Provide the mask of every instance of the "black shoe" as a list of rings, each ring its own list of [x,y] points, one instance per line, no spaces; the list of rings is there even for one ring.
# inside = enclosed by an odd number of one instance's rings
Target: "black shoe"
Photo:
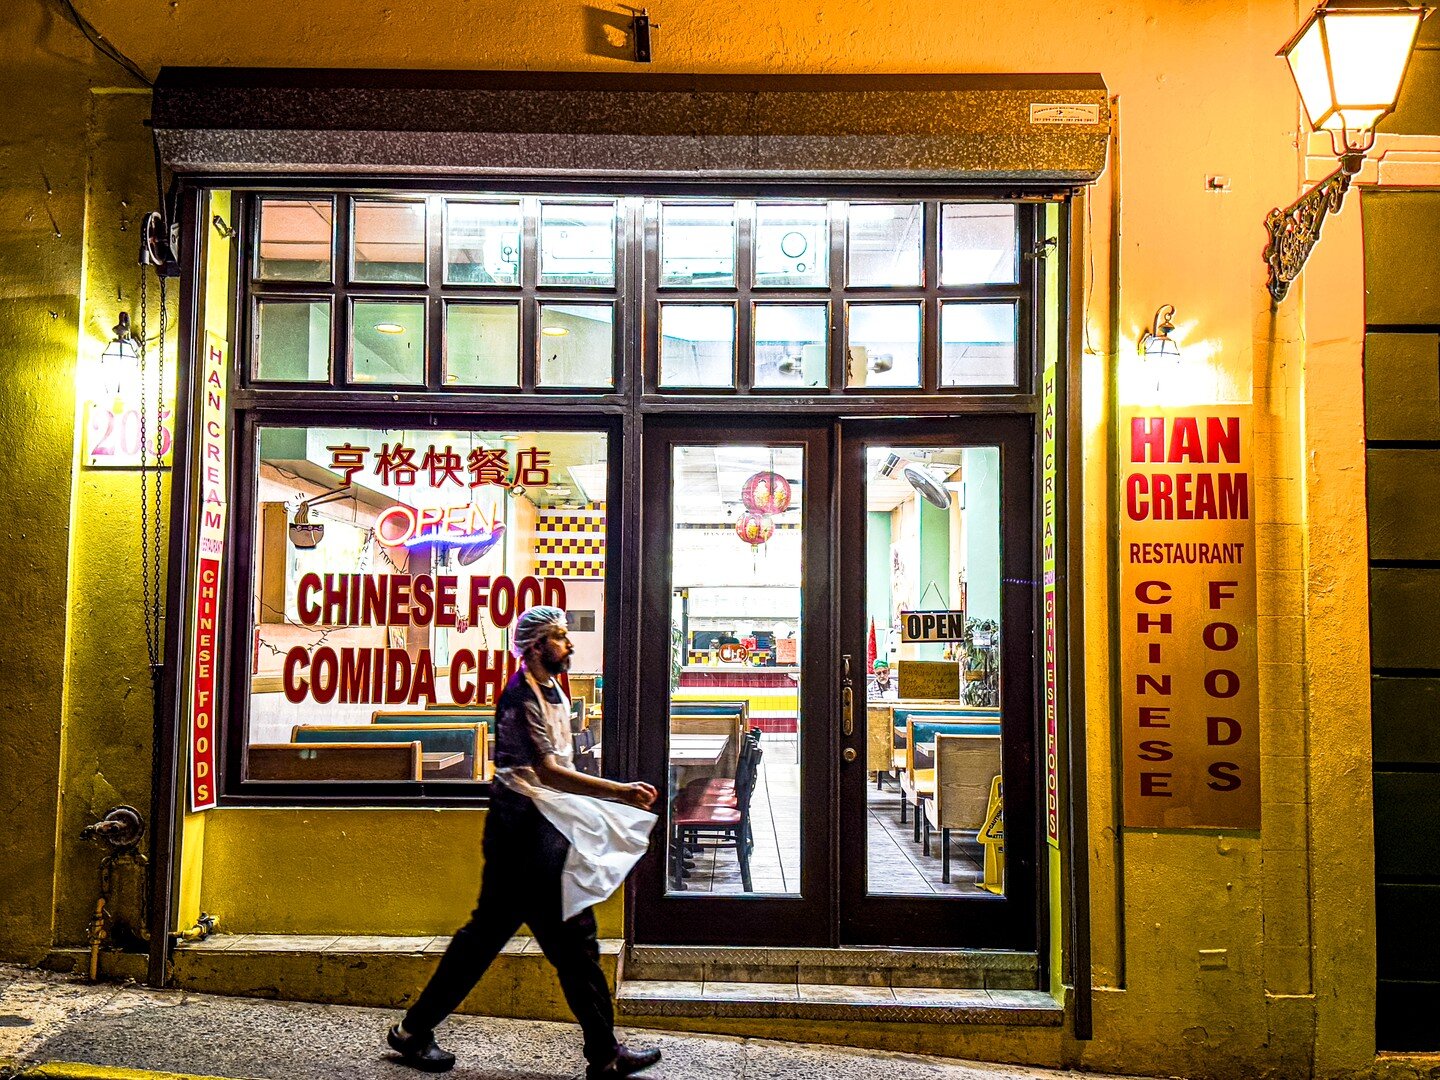
[[[604,1067],[590,1066],[586,1072],[586,1080],[610,1080],[635,1074],[656,1064],[662,1058],[660,1049],[632,1050],[620,1044],[614,1060]]]
[[[403,1063],[422,1071],[438,1073],[449,1071],[455,1064],[455,1056],[439,1047],[432,1033],[423,1036],[413,1035],[401,1037],[396,1024],[387,1031],[387,1041],[390,1047],[398,1053]]]

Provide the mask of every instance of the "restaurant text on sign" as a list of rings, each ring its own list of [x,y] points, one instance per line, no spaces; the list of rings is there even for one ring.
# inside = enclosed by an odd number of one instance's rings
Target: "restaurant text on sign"
[[[1127,411],[1130,442],[1122,483],[1127,508],[1121,523],[1121,694],[1125,740],[1125,824],[1130,827],[1257,829],[1259,822],[1258,668],[1253,524],[1250,496],[1249,406]]]
[[[542,486],[550,482],[552,453],[533,446],[516,452],[512,478],[508,449],[473,448],[463,457],[450,445],[439,447],[430,444],[417,460],[418,447],[408,447],[400,440],[393,444],[386,442],[373,452],[374,463],[369,472],[379,478],[381,485],[398,486],[415,486],[419,477],[424,474],[433,489],[452,484],[461,487],[477,488],[488,485],[507,487]],[[354,445],[347,441],[339,445],[326,445],[331,454],[331,467],[343,474],[342,487],[349,487],[355,474],[367,472],[367,455],[373,454],[370,445]]]

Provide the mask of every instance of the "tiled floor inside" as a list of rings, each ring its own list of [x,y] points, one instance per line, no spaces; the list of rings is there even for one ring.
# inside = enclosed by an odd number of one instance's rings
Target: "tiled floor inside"
[[[982,875],[980,846],[951,835],[951,882],[943,882],[939,834],[932,833],[929,857],[914,837],[913,815],[902,826],[899,821],[900,795],[892,778],[881,791],[871,781],[868,785],[868,885],[872,892],[903,895],[976,894]],[[796,735],[768,734],[762,738],[763,759],[751,809],[755,846],[751,856],[752,885],[754,893],[791,894],[799,892],[800,793]],[[718,846],[697,852],[685,882],[686,890],[738,894],[744,892],[735,848]]]

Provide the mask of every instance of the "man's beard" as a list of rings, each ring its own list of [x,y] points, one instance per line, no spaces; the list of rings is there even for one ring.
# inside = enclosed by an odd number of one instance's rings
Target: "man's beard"
[[[571,656],[568,655],[553,661],[542,654],[538,658],[541,666],[549,676],[557,676],[567,671],[571,665]]]

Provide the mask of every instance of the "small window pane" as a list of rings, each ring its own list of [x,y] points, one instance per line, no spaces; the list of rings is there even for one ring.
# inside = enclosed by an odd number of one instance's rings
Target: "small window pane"
[[[352,346],[353,350],[352,377],[355,383],[420,385],[425,382],[425,304],[420,302],[358,301],[353,306]]]
[[[613,304],[540,304],[539,364],[538,385],[556,387],[608,387],[613,385],[613,359],[614,349]]]
[[[791,305],[761,303],[754,307],[755,366],[754,387],[825,388],[828,384],[828,306],[823,304]]]
[[[543,203],[541,207],[541,263],[540,284],[552,285],[613,286],[615,278],[615,208],[613,203],[593,204]]]
[[[735,308],[728,304],[690,305],[661,304],[660,332],[661,336],[659,384],[663,387],[729,387],[734,386]]]
[[[940,385],[945,386],[970,386],[1015,385],[1017,381],[1016,338],[1016,307],[1010,303],[990,304],[951,302],[941,304],[941,368]]]
[[[848,311],[848,356],[846,385],[850,387],[916,387],[920,385],[921,305],[908,304],[850,304]]]
[[[426,207],[423,202],[377,201],[356,201],[354,205],[352,280],[363,282],[425,283],[426,279],[425,253]]]
[[[1007,204],[982,203],[978,204],[947,204],[942,207],[941,284],[949,286],[1014,282],[1018,280],[1018,254],[1016,208]]]
[[[924,217],[922,204],[853,204],[849,205],[848,240],[848,283],[853,286],[916,286],[921,284],[921,245]]]
[[[759,204],[756,211],[755,258],[755,286],[760,287],[824,287],[828,285],[828,263],[829,241],[827,210],[826,205],[773,205]]]
[[[446,385],[513,387],[519,385],[519,355],[520,325],[518,304],[499,303],[495,304],[449,303],[446,308],[445,346]]]
[[[732,287],[735,283],[735,257],[736,233],[734,205],[704,205],[664,204],[662,208],[661,233],[661,284],[665,286]]]
[[[257,305],[256,378],[260,380],[288,382],[325,382],[329,380],[331,346],[331,306],[328,300],[262,301]]]
[[[519,203],[478,203],[447,201],[445,211],[446,283],[456,284],[515,285],[520,283],[521,237],[521,217]]]
[[[331,278],[333,223],[333,202],[327,198],[317,199],[266,199],[261,202],[257,274],[260,279],[274,280],[330,282]]]

